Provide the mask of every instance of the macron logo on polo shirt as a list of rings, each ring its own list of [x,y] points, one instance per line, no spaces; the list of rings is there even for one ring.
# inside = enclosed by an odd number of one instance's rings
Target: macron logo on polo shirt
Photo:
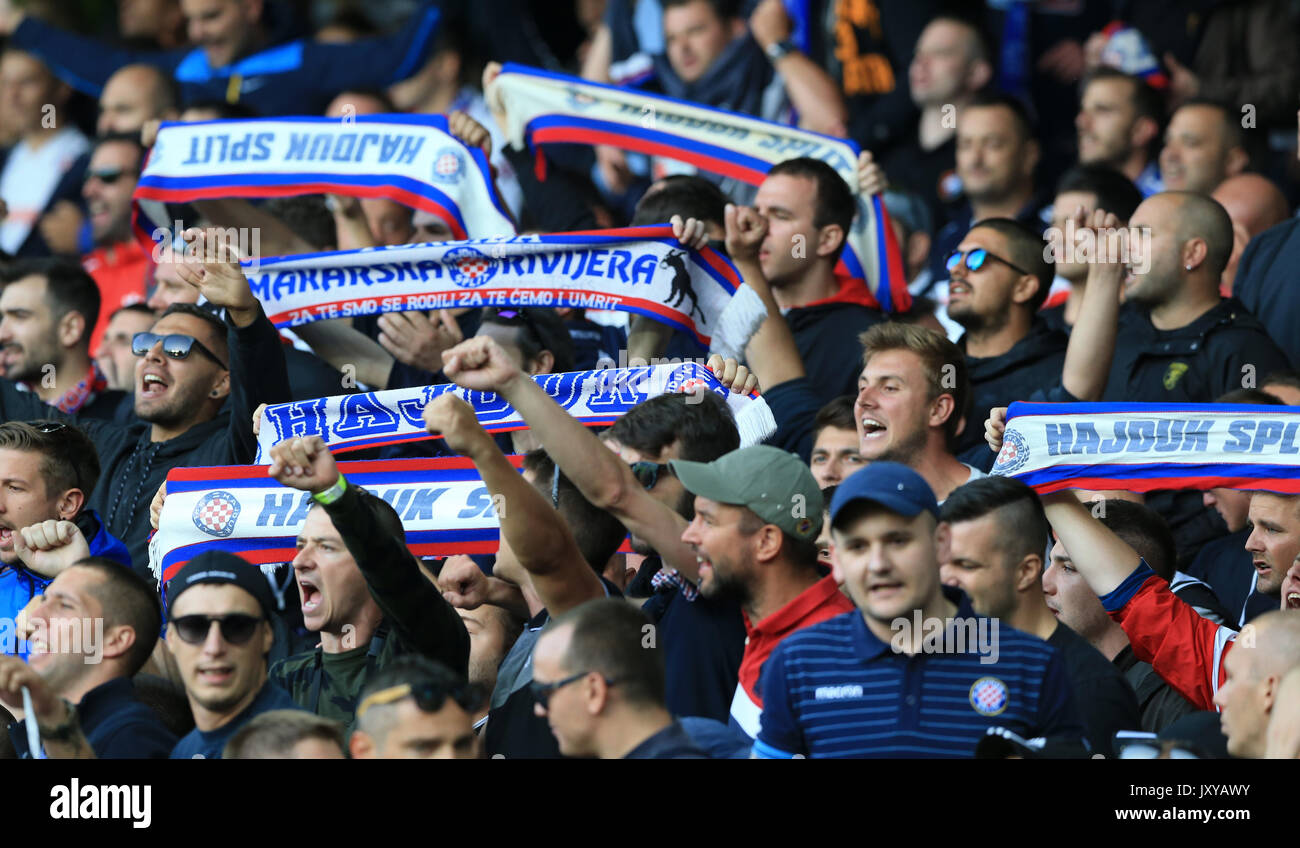
[[[823,686],[815,688],[814,697],[816,701],[831,700],[837,700],[863,697],[864,690],[862,685],[837,685],[835,686]]]

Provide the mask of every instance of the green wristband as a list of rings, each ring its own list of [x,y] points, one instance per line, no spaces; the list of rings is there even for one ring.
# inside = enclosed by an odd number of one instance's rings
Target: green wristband
[[[328,505],[333,503],[343,496],[347,488],[347,481],[341,472],[336,483],[328,489],[312,496],[315,501],[323,505]]]

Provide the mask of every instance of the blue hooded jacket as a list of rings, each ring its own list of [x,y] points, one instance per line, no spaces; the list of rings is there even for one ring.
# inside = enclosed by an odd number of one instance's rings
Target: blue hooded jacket
[[[26,652],[18,652],[11,623],[35,596],[42,593],[52,580],[30,571],[21,565],[0,565],[0,621],[10,623],[8,627],[0,624],[0,653],[14,653],[26,660]],[[132,563],[125,544],[109,533],[100,517],[92,510],[84,510],[73,521],[88,539],[90,556],[105,557],[130,569]]]
[[[276,42],[276,21],[263,18],[273,43],[224,67],[212,68],[202,48],[190,47],[166,51],[133,51],[64,31],[35,18],[27,16],[9,38],[10,46],[36,55],[66,84],[97,99],[110,75],[125,65],[138,63],[157,66],[175,79],[185,104],[213,100],[247,105],[259,115],[320,114],[335,95],[344,90],[383,89],[418,72],[432,53],[441,13],[433,3],[424,3],[397,35],[367,38],[347,44],[323,44],[304,37]],[[267,16],[275,7],[267,5]]]

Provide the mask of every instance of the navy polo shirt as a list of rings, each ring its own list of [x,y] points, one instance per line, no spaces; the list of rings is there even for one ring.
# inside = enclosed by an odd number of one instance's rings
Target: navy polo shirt
[[[945,586],[944,594],[958,605],[957,619],[974,620],[997,644],[996,662],[984,662],[977,643],[962,652],[907,654],[896,651],[869,631],[861,611],[855,610],[789,635],[768,660],[763,677],[763,714],[753,754],[763,758],[817,757],[962,758],[973,756],[976,745],[990,727],[1004,727],[1024,737],[1083,738],[1084,729],[1074,707],[1065,666],[1058,651],[1040,639],[976,615],[964,594]]]
[[[176,743],[176,737],[164,724],[153,709],[136,698],[134,687],[130,678],[122,677],[105,682],[86,693],[77,706],[78,723],[89,745],[98,759],[126,759],[167,758]],[[27,743],[25,720],[11,725],[9,729],[11,740],[20,759],[30,758]]]
[[[674,721],[667,726],[646,739],[624,756],[625,759],[701,759],[708,757],[687,733],[679,722]]]
[[[286,691],[268,679],[254,700],[235,718],[213,731],[204,732],[196,728],[180,740],[170,754],[171,759],[221,759],[226,744],[233,735],[251,720],[262,713],[274,710],[303,710]]]

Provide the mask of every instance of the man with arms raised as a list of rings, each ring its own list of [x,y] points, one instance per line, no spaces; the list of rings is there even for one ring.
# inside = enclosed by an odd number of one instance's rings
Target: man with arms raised
[[[461,675],[466,674],[470,640],[460,616],[422,574],[415,558],[408,550],[401,518],[391,505],[346,480],[321,438],[315,436],[283,440],[272,448],[269,474],[282,484],[311,494],[310,508],[297,536],[298,552],[293,561],[306,629],[321,634],[319,647],[276,663],[270,671],[270,679],[290,693],[300,706],[319,715],[350,724],[366,679],[400,655],[414,652],[441,661]]]
[[[139,334],[132,343],[136,357],[134,409],[136,420],[126,426],[73,417],[96,445],[103,471],[101,482],[90,495],[90,505],[101,514],[110,532],[125,542],[137,569],[146,568],[150,499],[172,467],[242,464],[252,461],[257,443],[252,430],[252,411],[259,405],[287,402],[290,398],[281,341],[250,289],[234,255],[225,245],[212,244],[202,231],[190,230],[185,235],[191,253],[173,266],[184,281],[226,312],[224,320],[198,306],[174,304],[155,322],[150,332]],[[64,417],[33,396],[0,379],[0,419]]]
[[[1059,539],[1072,553],[1073,563],[1111,616],[1123,627],[1139,660],[1147,661],[1186,698],[1201,709],[1219,709],[1229,753],[1238,757],[1263,757],[1267,729],[1280,682],[1287,671],[1300,665],[1300,612],[1288,607],[1257,617],[1239,634],[1200,616],[1172,593],[1167,583],[1154,573],[1136,551],[1097,519],[1067,490],[1044,496],[1046,512]],[[1298,498],[1256,493],[1256,501],[1262,496],[1279,500],[1278,506],[1293,512]],[[1252,500],[1252,519],[1258,528],[1265,516]]]

